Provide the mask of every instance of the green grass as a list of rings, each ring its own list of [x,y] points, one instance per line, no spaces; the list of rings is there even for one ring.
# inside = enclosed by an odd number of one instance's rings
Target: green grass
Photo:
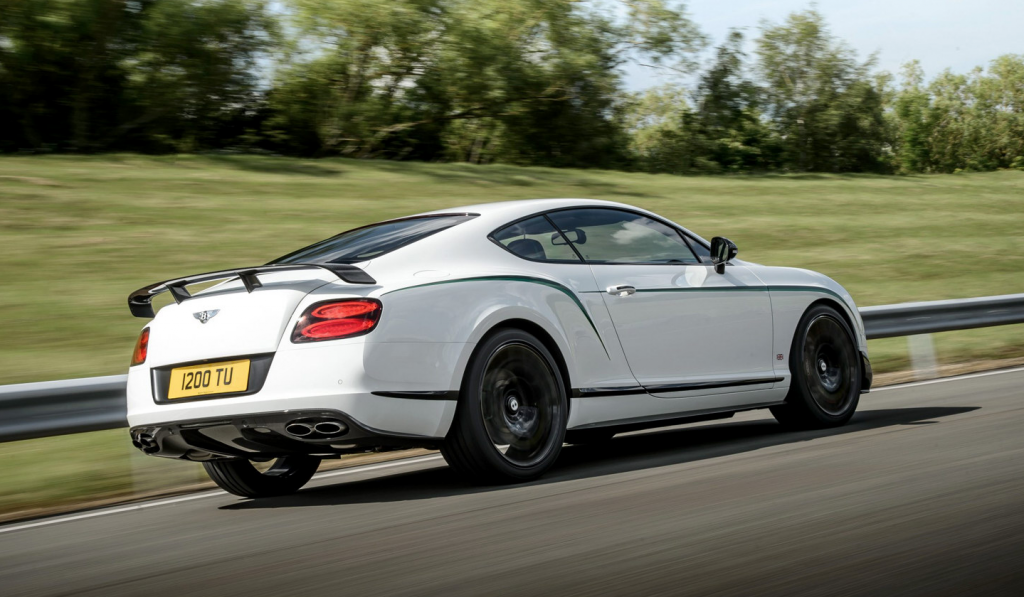
[[[767,264],[805,267],[821,271],[845,285],[861,305],[1024,292],[1024,172],[907,177],[809,175],[682,177],[598,171],[341,160],[305,160],[251,156],[112,156],[0,157],[0,295],[0,384],[125,372],[133,341],[144,322],[128,315],[126,294],[148,283],[185,274],[263,262],[333,233],[373,221],[448,206],[508,199],[569,196],[618,200],[652,209],[706,236],[727,235],[739,244],[741,258]],[[958,333],[940,338],[938,355],[944,361],[1024,355],[1024,338],[1019,327]],[[903,339],[872,343],[873,360],[879,372],[898,368],[906,362]]]
[[[147,457],[132,447],[126,430],[112,430],[0,444],[0,517],[8,513],[63,506],[83,501],[119,497],[196,484],[201,481],[208,481],[199,464]]]
[[[806,267],[826,273],[844,285],[861,305],[1024,292],[1024,172],[906,177],[807,175],[684,177],[556,169],[333,160],[304,160],[249,156],[157,156],[113,155],[88,157],[2,157],[0,165],[0,384],[123,373],[142,321],[130,316],[126,304],[127,293],[149,283],[186,274],[260,263],[343,230],[374,221],[444,207],[520,198],[581,197],[617,200],[652,209],[708,237],[724,234],[738,243],[741,258],[767,264]],[[132,455],[124,430],[0,444],[0,513],[190,483],[198,477],[197,466]],[[942,362],[1024,356],[1022,325],[937,335],[937,352]],[[871,341],[872,360],[878,372],[906,366],[905,339]]]

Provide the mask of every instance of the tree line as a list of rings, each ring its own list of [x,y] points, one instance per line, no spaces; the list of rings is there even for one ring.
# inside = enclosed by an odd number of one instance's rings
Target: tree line
[[[609,168],[674,173],[775,171],[916,173],[1024,168],[1024,55],[1005,55],[965,75],[946,71],[927,81],[918,63],[907,64],[899,75],[880,72],[830,32],[822,16],[812,8],[760,26],[749,54],[743,33],[734,31],[714,49],[680,4],[664,0],[41,0],[0,0],[0,152],[186,152],[220,150],[323,156]],[[630,62],[676,74],[678,82],[634,94],[625,91],[622,68]]]

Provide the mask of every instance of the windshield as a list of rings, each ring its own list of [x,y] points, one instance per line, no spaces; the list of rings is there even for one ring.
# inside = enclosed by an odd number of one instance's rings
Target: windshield
[[[273,264],[306,263],[355,263],[369,260],[409,244],[473,218],[477,214],[440,214],[428,216],[419,216],[383,222],[344,232],[269,262]]]

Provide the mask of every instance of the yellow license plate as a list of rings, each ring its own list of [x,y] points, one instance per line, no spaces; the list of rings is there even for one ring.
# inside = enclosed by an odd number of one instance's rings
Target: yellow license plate
[[[171,370],[168,399],[174,399],[215,394],[242,392],[247,391],[250,363],[249,359],[176,368]]]

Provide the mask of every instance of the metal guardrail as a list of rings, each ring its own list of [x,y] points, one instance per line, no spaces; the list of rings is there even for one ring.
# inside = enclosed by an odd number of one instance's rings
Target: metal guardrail
[[[860,312],[865,325],[867,338],[874,339],[923,334],[1024,323],[1024,294],[1016,294],[976,298],[905,303],[861,308]]]
[[[112,376],[0,386],[0,442],[117,428],[127,427],[125,390],[127,375]]]
[[[126,427],[125,385],[127,375],[0,386],[0,442]],[[874,339],[1024,323],[1024,294],[966,299],[934,301],[867,307],[860,309],[868,339]]]

